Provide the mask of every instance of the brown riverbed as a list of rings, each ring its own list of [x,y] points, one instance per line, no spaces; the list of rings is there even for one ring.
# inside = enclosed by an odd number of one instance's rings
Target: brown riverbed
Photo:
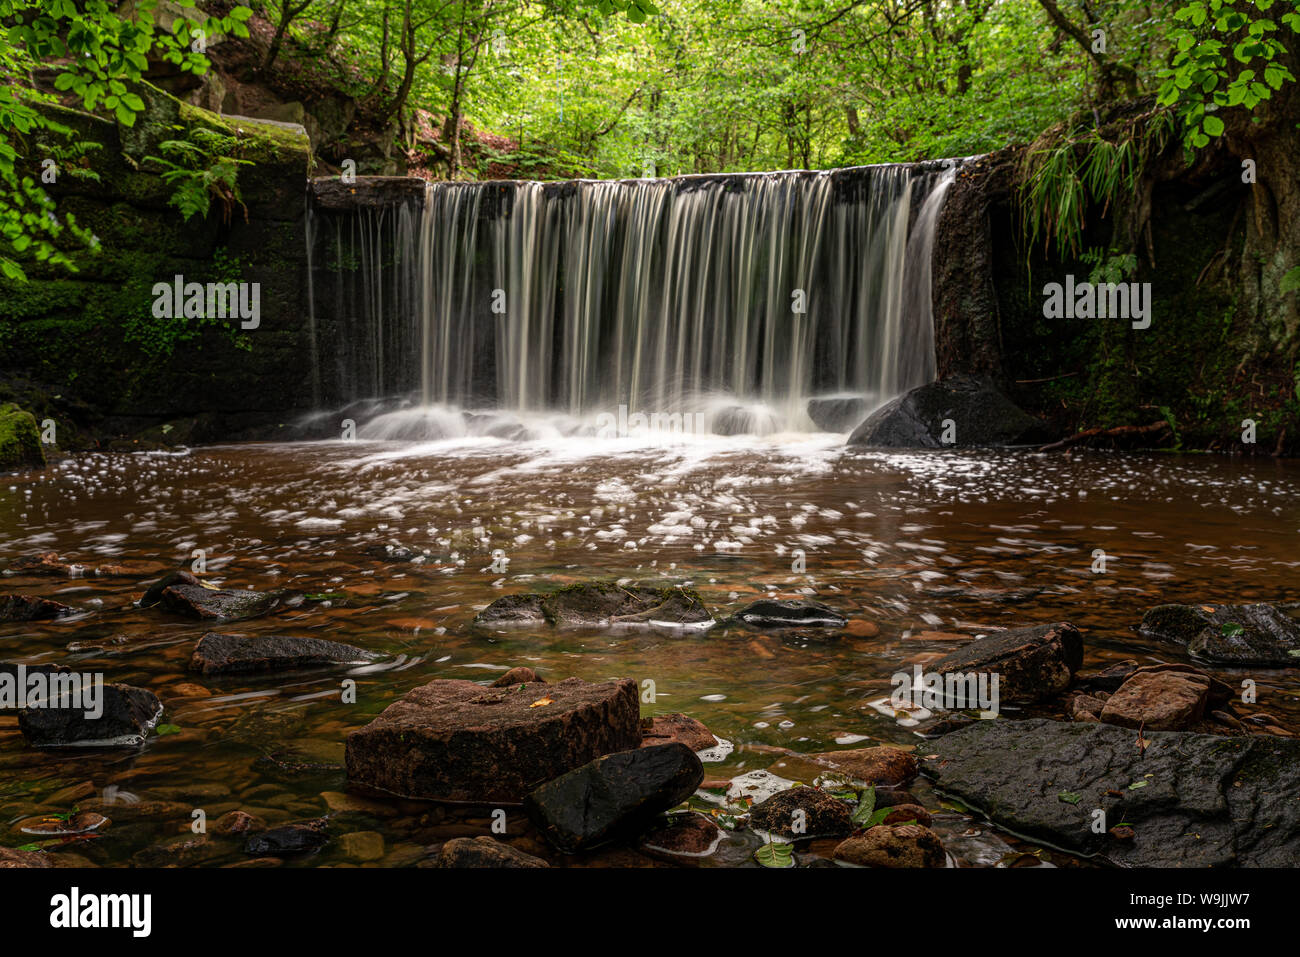
[[[1157,646],[1134,632],[1145,608],[1163,602],[1300,602],[1300,465],[1264,459],[999,452],[888,454],[844,450],[832,436],[708,439],[662,448],[632,448],[588,439],[515,446],[494,440],[439,444],[337,443],[211,447],[185,452],[77,456],[41,473],[0,478],[0,562],[50,551],[85,565],[133,565],[149,575],[95,578],[9,577],[0,589],[58,598],[83,612],[56,622],[0,625],[0,659],[64,664],[153,690],[165,703],[164,724],[179,727],[136,750],[53,752],[27,748],[13,716],[0,719],[0,843],[11,848],[36,840],[17,830],[24,821],[116,794],[112,825],[96,838],[53,848],[72,862],[229,864],[244,858],[237,842],[175,854],[148,850],[189,830],[190,811],[248,810],[273,824],[334,813],[330,846],[289,866],[347,863],[414,864],[449,836],[490,833],[486,811],[393,802],[348,810],[341,771],[285,780],[257,760],[267,752],[291,752],[312,763],[341,764],[344,737],[406,691],[435,677],[489,681],[511,666],[528,665],[547,678],[653,680],[657,699],[642,714],[683,710],[735,747],[705,771],[715,781],[770,767],[786,749],[802,753],[883,743],[925,749],[925,740],[868,704],[889,694],[891,676],[992,628],[1067,619],[1085,632],[1086,671],[1119,659],[1186,661],[1180,650]],[[474,632],[475,612],[502,594],[597,577],[689,583],[720,616],[762,595],[815,597],[871,624],[831,645],[800,647],[753,633]],[[392,655],[380,667],[260,678],[197,678],[185,666],[203,624],[132,606],[155,571],[189,564],[196,548],[206,552],[208,582],[315,596],[265,618],[219,626],[235,632],[314,635]],[[1007,864],[1030,847],[949,809],[934,821],[956,864]],[[1235,685],[1248,676],[1258,682],[1259,706],[1286,727],[1300,728],[1300,671],[1211,671]],[[387,564],[366,556],[366,548],[389,541],[429,551],[423,564]],[[732,834],[703,865],[747,863],[758,838]],[[641,864],[654,860],[629,847],[596,852],[569,864]],[[557,862],[515,812],[506,839]],[[834,841],[800,845],[800,862],[828,855]],[[340,703],[340,680],[357,680],[358,703]],[[1105,575],[1092,572],[1096,549],[1109,556]],[[503,574],[491,566],[497,549],[510,559]],[[935,809],[940,799],[921,784],[914,789]],[[807,571],[791,571],[800,549]]]

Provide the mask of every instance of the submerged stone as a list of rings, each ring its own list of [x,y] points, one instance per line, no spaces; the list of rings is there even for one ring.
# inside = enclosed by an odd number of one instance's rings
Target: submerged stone
[[[978,722],[926,745],[936,755],[922,769],[940,789],[988,815],[994,823],[1029,840],[1040,840],[1072,853],[1097,856],[1117,865],[1141,867],[1293,867],[1300,854],[1300,740],[1276,737],[1230,737],[1174,731],[1144,731],[1145,748],[1138,748],[1133,730],[1101,724],[1029,719]],[[1108,823],[1130,826],[1134,835],[1122,841],[1093,831],[1093,809],[1104,809]]]
[[[650,587],[632,584],[625,587],[609,580],[568,586],[551,593],[529,593],[505,596],[495,601],[476,616],[475,624],[482,626],[513,625],[553,625],[561,627],[588,627],[614,624],[635,625],[708,625],[713,619],[694,591],[680,587]]]
[[[20,594],[0,595],[0,622],[19,622],[54,619],[73,614],[75,610],[66,604],[37,596]]]
[[[847,618],[831,607],[816,601],[797,599],[776,600],[772,599],[761,599],[753,602],[735,614],[734,620],[744,625],[757,630],[795,628],[843,628],[847,623]]]
[[[643,718],[641,722],[642,747],[675,742],[684,744],[693,751],[698,752],[714,747],[718,744],[718,740],[700,721],[680,713],[669,714]]]
[[[302,822],[296,822],[255,834],[248,839],[244,847],[244,854],[256,857],[269,856],[280,857],[311,853],[328,843],[328,820],[323,818]]]
[[[596,684],[573,678],[553,684],[540,682],[497,689],[462,680],[435,680],[408,693],[364,727],[351,733],[345,742],[348,781],[405,797],[480,803],[518,803],[537,786],[607,753],[637,748],[640,742],[639,703],[636,684],[630,678]]]
[[[807,413],[817,427],[828,432],[848,432],[864,420],[876,401],[868,396],[851,395],[810,398],[807,404]]]
[[[687,800],[703,780],[704,770],[699,758],[686,745],[673,743],[606,755],[540,786],[526,797],[525,812],[551,843],[565,852],[586,850],[623,835],[634,833],[661,813]]]
[[[546,868],[550,866],[547,862],[487,836],[458,838],[447,841],[441,848],[433,867],[440,868]]]
[[[142,743],[163,712],[161,702],[151,691],[123,684],[107,684],[103,686],[102,715],[89,718],[81,700],[52,707],[26,708],[19,713],[19,727],[29,745],[41,748],[70,747],[133,747]]]
[[[347,664],[358,664],[378,659],[379,655],[353,646],[315,638],[282,636],[258,636],[211,632],[202,637],[195,647],[188,670],[208,675],[273,671]]]
[[[1262,603],[1245,605],[1161,605],[1145,612],[1140,628],[1142,634],[1163,641],[1186,646],[1190,654],[1209,661],[1232,665],[1247,665],[1277,667],[1300,667],[1300,622],[1271,605]]]
[[[848,440],[847,445],[883,448],[910,448],[929,449],[1020,445],[1047,441],[1050,437],[1042,423],[1016,406],[988,380],[968,375],[960,375],[918,387],[880,407],[855,429]]]

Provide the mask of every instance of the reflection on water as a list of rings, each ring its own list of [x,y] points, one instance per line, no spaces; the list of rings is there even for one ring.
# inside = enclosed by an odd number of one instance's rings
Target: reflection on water
[[[1064,618],[1085,631],[1089,668],[1116,659],[1183,660],[1133,631],[1145,607],[1164,601],[1300,601],[1300,469],[1284,463],[1191,457],[1000,453],[886,454],[843,449],[841,436],[806,434],[771,439],[691,437],[665,448],[595,438],[520,445],[483,437],[420,445],[364,442],[214,447],[186,453],[81,456],[39,473],[0,481],[0,542],[5,560],[50,551],[82,564],[187,564],[202,549],[210,582],[228,587],[293,590],[311,598],[266,618],[222,627],[235,632],[313,635],[390,654],[382,665],[268,678],[196,678],[184,669],[202,624],[133,606],[147,578],[12,578],[1,587],[66,601],[85,613],[54,623],[0,625],[0,659],[60,663],[154,690],[167,706],[163,722],[180,728],[137,751],[45,753],[26,748],[13,717],[0,716],[0,845],[22,845],[18,822],[51,811],[50,796],[76,803],[116,788],[112,827],[75,850],[96,863],[151,863],[146,847],[189,831],[190,809],[201,806],[210,820],[239,808],[276,823],[333,813],[344,831],[375,832],[383,841],[336,841],[302,866],[355,860],[408,865],[447,837],[490,832],[487,811],[460,812],[409,802],[365,803],[343,794],[343,738],[404,692],[435,677],[489,681],[511,666],[528,665],[547,678],[654,680],[658,701],[644,711],[686,711],[736,747],[707,769],[708,784],[771,766],[784,749],[807,752],[880,743],[926,747],[912,731],[869,705],[890,691],[890,677],[990,628]],[[879,634],[805,646],[747,632],[653,633],[602,630],[474,632],[473,614],[500,595],[594,577],[689,583],[716,612],[730,612],[759,595],[812,596],[879,625]],[[935,819],[946,844],[968,864],[991,865],[1008,858],[1005,842],[954,811]],[[1297,724],[1300,677],[1292,671],[1250,673],[1259,685],[1260,707]],[[414,562],[387,564],[367,555],[367,548],[396,542],[422,553]],[[748,836],[730,835],[706,865],[747,861]],[[184,862],[227,864],[240,856],[225,845]],[[509,832],[523,850],[543,851],[515,814]],[[581,863],[629,864],[629,850],[594,853]],[[357,705],[338,700],[344,674],[357,681]],[[1097,548],[1109,556],[1105,575],[1090,571]]]

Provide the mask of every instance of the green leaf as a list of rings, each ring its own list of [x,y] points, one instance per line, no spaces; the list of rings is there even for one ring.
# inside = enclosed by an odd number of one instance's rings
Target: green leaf
[[[768,868],[788,868],[793,866],[793,844],[770,842],[758,848],[753,855],[754,859],[761,865]]]
[[[1206,133],[1213,137],[1221,136],[1224,131],[1224,122],[1219,117],[1212,115],[1208,115],[1204,117],[1202,125]]]
[[[1227,622],[1221,626],[1220,631],[1223,636],[1229,638],[1236,637],[1244,632],[1244,627],[1239,624],[1231,622]]]
[[[182,729],[180,726],[173,724],[161,724],[156,726],[155,731],[159,737],[180,733]]]
[[[875,808],[876,796],[874,787],[869,787],[860,795],[858,805],[852,816],[852,822],[861,825],[870,818]]]
[[[1058,799],[1063,802],[1073,805],[1077,805],[1081,799],[1081,795],[1073,792],[1063,791],[1058,795]]]

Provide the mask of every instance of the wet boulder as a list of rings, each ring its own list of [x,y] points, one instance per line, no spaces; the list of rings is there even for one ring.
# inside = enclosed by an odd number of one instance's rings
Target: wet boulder
[[[880,407],[856,428],[848,439],[847,445],[881,448],[927,449],[1025,445],[1045,441],[1051,437],[1041,422],[1017,407],[988,380],[968,375],[960,375],[916,388]]]
[[[1300,622],[1270,604],[1243,605],[1183,605],[1173,604],[1154,607],[1145,613],[1140,628],[1143,635],[1162,641],[1185,646],[1191,655],[1208,661],[1237,666],[1300,667]]]
[[[544,784],[528,794],[524,804],[527,815],[553,845],[566,852],[586,850],[621,836],[635,833],[660,814],[680,804],[693,794],[705,777],[700,759],[685,745],[672,743],[606,755]]]
[[[849,834],[854,828],[851,809],[847,803],[819,789],[801,786],[781,791],[750,808],[750,827],[788,838],[840,837]]]
[[[815,397],[808,400],[807,413],[817,427],[828,432],[848,432],[861,423],[877,402],[871,397],[859,395],[843,395],[839,396]]]
[[[189,663],[189,670],[207,675],[276,671],[350,664],[359,664],[375,660],[381,656],[360,648],[316,638],[280,636],[259,636],[211,632],[204,635],[196,645]]]
[[[735,622],[755,630],[766,630],[796,628],[843,628],[847,623],[847,617],[829,606],[815,601],[799,599],[760,599],[748,605],[733,616]]]
[[[848,838],[835,848],[833,855],[836,860],[864,867],[897,868],[941,868],[946,866],[946,854],[938,835],[925,826],[918,824],[885,825],[881,824]]]
[[[20,622],[57,619],[74,613],[74,608],[63,603],[38,596],[19,594],[0,595],[0,622]]]
[[[151,691],[123,684],[104,684],[102,688],[102,698],[98,703],[102,713],[88,717],[85,700],[71,700],[67,695],[51,706],[29,707],[19,712],[19,727],[29,745],[40,748],[75,747],[132,747],[140,745],[157,722],[163,711],[160,701]]]
[[[977,639],[929,665],[927,671],[945,680],[945,699],[948,677],[989,675],[998,675],[998,700],[1004,704],[1025,704],[1037,702],[1058,694],[1069,687],[1074,675],[1082,665],[1083,651],[1082,636],[1072,624],[1062,622],[1012,629]]]
[[[436,868],[546,868],[550,866],[547,862],[487,836],[458,838],[447,841],[442,847],[433,865]]]
[[[1134,730],[1103,724],[1029,719],[980,721],[927,744],[933,755],[922,768],[941,790],[982,811],[997,825],[1030,840],[1041,840],[1074,854],[1093,855],[1123,867],[1293,867],[1300,854],[1300,739],[1265,736],[1228,737],[1177,731],[1144,731],[1145,748],[1136,747]],[[1108,823],[1126,822],[1133,836],[1123,840],[1093,831],[1094,809],[1104,809]]]
[[[219,620],[226,621],[252,618],[267,614],[281,604],[281,596],[254,591],[217,588],[205,584],[187,571],[178,571],[170,574],[151,585],[139,602],[141,608],[158,607],[166,611],[200,620]]]
[[[594,684],[573,677],[557,683],[533,683],[497,689],[462,680],[435,680],[408,693],[364,727],[352,732],[345,741],[348,782],[406,797],[482,803],[518,803],[537,786],[611,752],[637,748],[640,743],[639,701],[636,683],[629,679]]]
[[[652,587],[632,584],[625,586],[608,580],[567,586],[551,593],[529,593],[505,596],[495,601],[476,616],[474,624],[487,627],[518,625],[572,627],[590,627],[614,624],[633,625],[709,625],[713,619],[695,592],[682,587]]]

